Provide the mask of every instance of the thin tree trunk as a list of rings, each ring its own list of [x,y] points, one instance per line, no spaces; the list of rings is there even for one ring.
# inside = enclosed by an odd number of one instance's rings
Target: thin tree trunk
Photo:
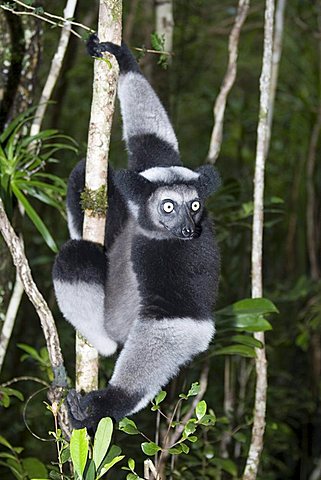
[[[39,317],[41,325],[46,341],[50,361],[54,375],[53,387],[50,396],[52,400],[57,402],[61,399],[62,389],[67,386],[67,378],[60,346],[59,338],[53,316],[45,300],[39,291],[32,277],[31,271],[24,250],[23,242],[19,238],[14,231],[5,212],[2,200],[0,197],[0,231],[11,253],[12,259],[25,291],[30,300],[34,306]],[[62,408],[60,409],[62,426],[67,433],[67,427],[66,410]]]
[[[223,131],[223,126],[225,110],[228,95],[235,81],[237,70],[238,49],[240,33],[247,16],[250,2],[250,0],[239,0],[238,8],[234,24],[229,37],[229,57],[227,70],[225,74],[219,94],[215,102],[214,109],[214,125],[211,137],[209,151],[207,156],[207,160],[212,163],[215,163],[219,155],[221,147]]]
[[[6,313],[0,336],[0,372],[1,372],[7,349],[14,325],[16,317],[21,301],[24,290],[22,283],[19,276],[16,271],[16,277],[12,293]]]
[[[173,46],[173,31],[174,27],[173,10],[173,4],[172,0],[155,0],[155,4],[156,32],[161,38],[164,38],[164,50],[167,52],[172,52]],[[169,56],[168,61],[170,64],[171,60],[171,56]]]
[[[274,0],[266,0],[265,18],[263,63],[260,81],[260,104],[259,119],[257,133],[257,144],[254,183],[254,207],[252,237],[252,298],[259,298],[263,296],[262,261],[263,239],[263,219],[264,197],[264,175],[267,146],[267,142],[269,138],[269,109],[271,108],[269,96],[271,89],[271,78],[273,43],[274,9]],[[267,377],[267,365],[265,347],[265,340],[263,332],[254,333],[254,337],[263,344],[263,348],[257,348],[255,361],[256,369],[256,381],[254,415],[251,443],[242,480],[252,480],[256,479],[259,465],[260,457],[263,447],[263,439],[265,428]]]
[[[43,90],[40,99],[30,131],[30,135],[36,135],[40,130],[47,107],[61,70],[62,64],[69,41],[70,36],[71,26],[67,19],[74,17],[75,8],[77,4],[77,0],[68,0],[64,12],[64,18],[67,20],[62,28],[57,50],[53,58],[48,76]]]
[[[110,64],[103,61],[95,61],[94,68],[93,96],[89,129],[86,168],[86,191],[97,200],[98,198],[105,197],[107,184],[106,185],[108,162],[108,155],[115,96],[117,87],[118,73],[117,61],[107,53]],[[90,391],[98,388],[98,353],[83,337],[77,334],[76,347],[76,388],[79,390]],[[98,27],[98,34],[101,41],[110,41],[117,44],[121,44],[122,0],[100,0]],[[85,210],[83,233],[83,238],[104,245],[106,216],[98,215],[94,210]],[[107,200],[101,205],[106,210]]]

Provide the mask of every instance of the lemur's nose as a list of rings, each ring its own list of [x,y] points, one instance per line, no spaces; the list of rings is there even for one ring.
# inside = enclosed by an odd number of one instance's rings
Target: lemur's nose
[[[188,227],[187,228],[186,226],[182,228],[182,235],[185,237],[190,237],[193,233],[193,232],[192,228]]]

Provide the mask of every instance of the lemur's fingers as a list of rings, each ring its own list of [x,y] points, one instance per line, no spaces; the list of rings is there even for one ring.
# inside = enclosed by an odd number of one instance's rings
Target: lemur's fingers
[[[134,72],[140,72],[140,69],[134,57],[129,49],[125,43],[122,43],[121,46],[115,44],[111,42],[100,42],[98,37],[96,34],[92,34],[87,42],[87,50],[89,54],[94,57],[102,57],[102,52],[108,52],[115,56],[119,65],[120,71],[121,73]]]

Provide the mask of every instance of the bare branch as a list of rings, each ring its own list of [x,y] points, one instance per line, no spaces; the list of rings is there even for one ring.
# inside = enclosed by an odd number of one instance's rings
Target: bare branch
[[[260,80],[260,104],[259,119],[257,131],[257,144],[254,183],[254,206],[252,240],[252,298],[259,298],[263,296],[262,261],[263,237],[264,180],[264,175],[267,147],[267,143],[270,137],[268,132],[269,128],[269,111],[271,107],[269,96],[271,89],[271,78],[273,43],[274,9],[274,0],[266,0],[264,35],[264,41],[263,62]],[[263,348],[256,348],[256,357],[255,361],[256,371],[256,381],[254,415],[251,443],[243,476],[243,480],[255,480],[256,478],[261,454],[263,447],[263,437],[265,429],[266,400],[267,382],[267,366],[265,348],[264,344],[265,340],[263,332],[258,332],[253,335],[257,339],[263,344]]]
[[[238,48],[240,33],[247,16],[249,8],[250,0],[239,0],[238,8],[233,27],[229,37],[229,57],[227,70],[225,74],[219,94],[215,102],[214,109],[214,125],[211,137],[209,151],[207,156],[207,160],[214,164],[220,152],[222,140],[225,109],[228,95],[235,81],[237,69]]]
[[[2,200],[0,197],[0,231],[8,247],[25,291],[34,306],[39,317],[44,334],[48,350],[50,360],[53,370],[55,378],[55,385],[60,386],[66,386],[67,379],[62,356],[59,339],[55,323],[51,312],[45,300],[39,291],[32,277],[31,271],[26,257],[24,251],[24,247],[22,242],[16,234],[13,229],[5,212]]]
[[[106,183],[108,163],[108,156],[115,97],[116,93],[118,77],[118,66],[115,58],[111,54],[106,54],[112,66],[104,61],[95,61],[94,68],[93,95],[89,128],[86,167],[86,190],[95,191],[107,187]],[[86,341],[83,337],[77,334],[76,349],[76,370],[77,374],[76,387],[85,391],[90,391],[98,387],[98,353]],[[121,45],[122,0],[100,0],[98,28],[98,34],[101,41],[109,41]],[[104,244],[106,218],[95,215],[95,212],[86,210],[84,219],[83,238],[97,243]]]
[[[0,336],[0,373],[2,368],[7,349],[14,325],[16,317],[20,304],[24,290],[19,276],[16,271],[16,277],[14,286],[10,300],[5,317]]]
[[[69,41],[71,30],[71,23],[66,19],[73,17],[77,3],[77,0],[68,0],[64,12],[64,23],[56,52],[52,60],[50,70],[43,90],[39,102],[30,131],[30,135],[35,135],[39,133],[41,127],[48,103],[50,99],[60,73],[65,54]],[[21,1],[16,3],[22,3]]]

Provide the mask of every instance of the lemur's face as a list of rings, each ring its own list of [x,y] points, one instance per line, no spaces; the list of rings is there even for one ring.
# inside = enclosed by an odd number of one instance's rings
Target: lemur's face
[[[199,236],[201,231],[198,225],[203,210],[203,206],[196,189],[192,186],[178,185],[172,185],[170,186],[164,186],[157,188],[153,194],[149,197],[146,207],[146,211],[155,230],[162,234],[166,237],[183,239],[184,240],[190,240]]]

